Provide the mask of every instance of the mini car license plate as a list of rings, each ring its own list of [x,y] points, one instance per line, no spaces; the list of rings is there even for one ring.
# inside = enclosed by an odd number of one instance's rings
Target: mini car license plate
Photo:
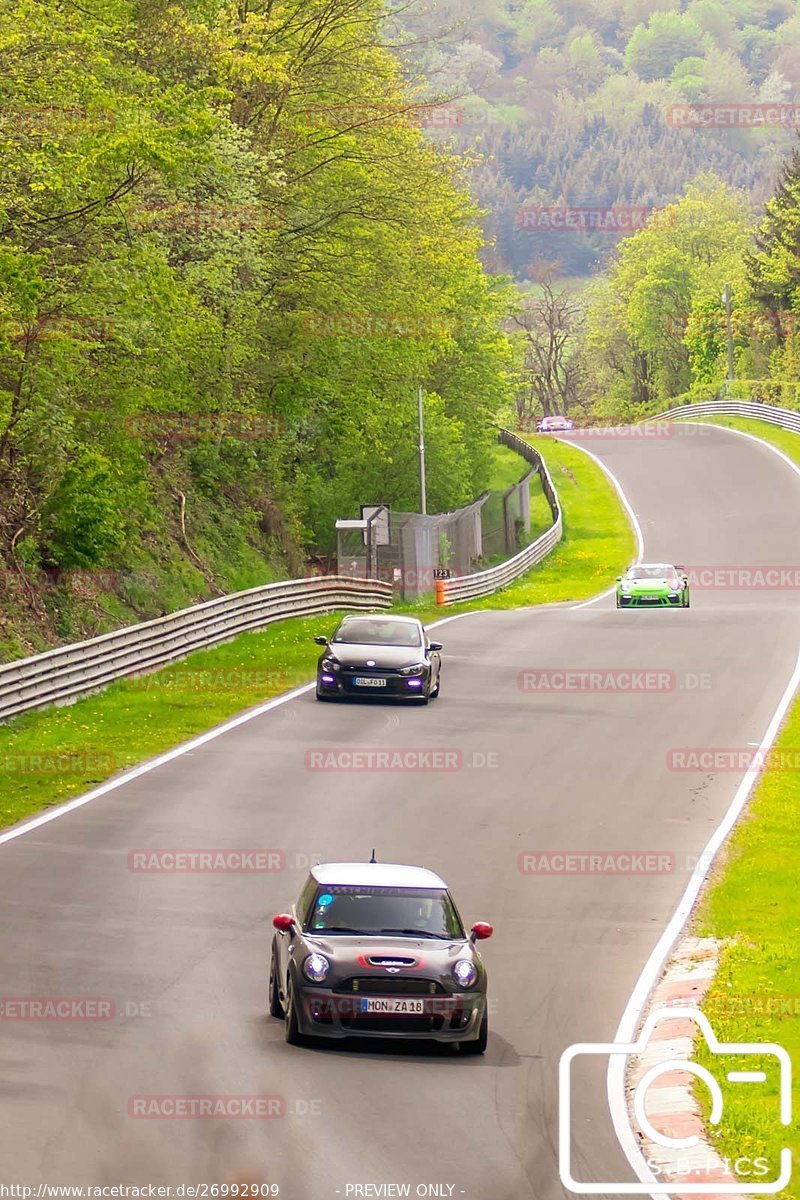
[[[361,1012],[367,1014],[416,1015],[424,1015],[424,1001],[420,999],[382,997],[376,998],[369,998],[363,997],[361,1001]]]
[[[377,688],[385,688],[387,682],[385,678],[374,678],[356,677],[354,680],[355,685],[360,687]]]

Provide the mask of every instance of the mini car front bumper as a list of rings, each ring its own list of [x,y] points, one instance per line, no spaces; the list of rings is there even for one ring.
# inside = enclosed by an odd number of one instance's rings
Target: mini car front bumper
[[[487,1000],[485,992],[466,992],[452,995],[418,996],[402,995],[401,1000],[422,1002],[423,1013],[365,1012],[366,1002],[388,999],[384,997],[340,993],[320,988],[299,988],[295,999],[299,1032],[307,1036],[329,1038],[362,1037],[421,1039],[443,1042],[459,1042],[477,1039]]]

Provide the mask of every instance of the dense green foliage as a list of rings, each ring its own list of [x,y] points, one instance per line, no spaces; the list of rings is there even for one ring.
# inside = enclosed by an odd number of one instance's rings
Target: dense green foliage
[[[382,43],[381,0],[261,0],[243,5],[207,0],[163,7],[130,0],[102,0],[86,9],[63,1],[2,0],[0,21],[0,564],[8,578],[22,578],[21,603],[44,571],[112,569],[127,581],[124,603],[142,613],[267,578],[269,569],[299,571],[307,551],[329,552],[334,520],[367,501],[414,505],[416,390],[425,387],[431,508],[446,508],[474,498],[489,468],[490,421],[508,398],[514,355],[501,326],[509,301],[508,286],[486,277],[478,259],[483,237],[457,162],[424,140],[397,58]],[[362,115],[378,103],[384,108],[379,120]]]
[[[533,232],[517,228],[517,215],[522,205],[633,206],[660,207],[679,198],[687,181],[708,169],[761,204],[773,189],[778,163],[792,142],[792,130],[772,121],[760,127],[687,127],[673,114],[675,105],[796,103],[800,96],[800,12],[796,0],[470,0],[434,0],[413,5],[405,18],[415,43],[412,53],[436,95],[449,98],[462,113],[459,127],[434,134],[461,149],[475,143],[484,157],[474,172],[474,186],[496,244],[485,260],[493,269],[512,270],[519,278],[532,278],[540,262],[558,260],[565,275],[584,276],[594,271],[618,239],[611,234]]]
[[[795,153],[786,165],[778,188],[758,225],[750,217],[745,198],[710,175],[687,187],[685,195],[648,227],[621,243],[605,277],[590,284],[585,291],[584,325],[572,342],[572,354],[581,362],[592,417],[634,421],[679,396],[707,400],[729,386],[733,397],[767,400],[797,409],[800,396],[800,154]],[[731,288],[731,327],[734,379],[728,386],[728,341],[724,286]]]

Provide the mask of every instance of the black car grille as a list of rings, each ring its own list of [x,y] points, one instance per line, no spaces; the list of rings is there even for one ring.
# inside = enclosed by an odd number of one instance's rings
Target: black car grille
[[[397,675],[398,671],[395,669],[380,667],[375,668],[363,666],[342,665],[339,671],[343,674],[356,674],[367,677],[384,676],[390,676]]]
[[[339,994],[384,995],[400,996],[405,995],[422,996],[447,994],[445,989],[438,981],[406,977],[350,977],[334,987],[333,991]]]
[[[445,1021],[443,1016],[398,1016],[360,1015],[352,1018],[342,1018],[341,1026],[355,1034],[359,1032],[424,1034],[438,1032],[443,1029]]]

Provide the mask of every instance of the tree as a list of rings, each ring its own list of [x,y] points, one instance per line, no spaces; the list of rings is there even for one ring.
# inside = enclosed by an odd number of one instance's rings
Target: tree
[[[676,64],[686,57],[701,56],[706,46],[705,36],[697,22],[685,14],[670,12],[655,12],[646,24],[640,24],[633,32],[625,49],[625,64],[643,79],[650,80],[669,77]]]
[[[536,292],[524,302],[520,312],[514,315],[513,323],[520,331],[524,349],[522,376],[516,398],[517,423],[519,428],[530,429],[536,416],[564,415],[580,403],[581,363],[575,351],[582,317],[582,308],[571,288],[554,288],[552,273],[547,273],[542,279]]]

